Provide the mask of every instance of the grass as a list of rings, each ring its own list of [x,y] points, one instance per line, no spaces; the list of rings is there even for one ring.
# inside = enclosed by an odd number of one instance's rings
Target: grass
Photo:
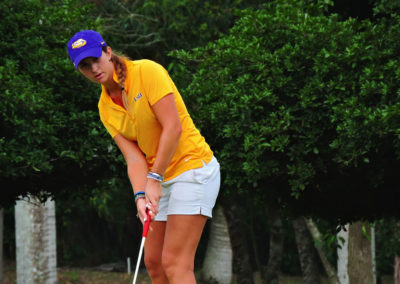
[[[129,275],[127,273],[109,272],[103,272],[72,268],[65,269],[60,267],[57,274],[58,278],[57,284],[87,284],[91,283],[102,284],[131,284],[133,279],[133,274]],[[4,274],[3,284],[15,284],[16,280],[15,271],[11,274],[6,272]],[[151,284],[151,282],[147,276],[148,275],[138,275],[136,284]]]
[[[133,274],[130,275],[126,273],[116,272],[105,272],[93,271],[85,269],[67,268],[59,268],[58,271],[58,284],[76,284],[80,283],[84,284],[88,283],[109,284],[119,283],[124,284],[132,283],[133,278]],[[146,274],[140,273],[137,279],[137,284],[150,284],[151,282]]]
[[[133,280],[133,272],[131,275],[121,272],[102,272],[91,269],[73,268],[57,268],[58,284],[90,284],[94,283],[99,284],[131,284]],[[3,284],[16,284],[16,274],[15,263],[6,262],[4,266],[3,277]],[[281,275],[279,278],[279,284],[304,284],[302,277],[288,276]],[[149,277],[145,271],[140,271],[137,280],[136,284],[151,284]],[[393,284],[393,276],[382,276],[380,280],[382,284]],[[322,284],[327,284],[328,282],[326,278],[322,278]],[[259,277],[256,277],[256,284],[261,283]],[[197,283],[201,284],[201,282]]]
[[[131,284],[133,280],[133,273],[130,275],[120,272],[103,272],[90,269],[72,268],[58,268],[57,272],[58,280],[58,284],[90,284],[94,283],[99,284]],[[4,271],[4,275],[3,284],[16,284],[15,262],[13,265],[6,264]],[[279,280],[279,284],[303,284],[301,277],[293,277],[281,276]],[[146,273],[143,271],[139,273],[137,280],[137,284],[152,284]],[[255,283],[260,284],[261,282],[258,276]],[[201,284],[201,282],[197,283]]]
[[[131,284],[133,280],[133,273],[130,275],[126,273],[118,272],[106,272],[96,271],[91,269],[71,268],[58,268],[57,271],[58,284],[87,284],[91,283],[102,284]],[[15,263],[5,263],[4,267],[3,276],[3,284],[16,284],[16,272]],[[136,284],[151,284],[150,280],[146,273],[139,273]]]

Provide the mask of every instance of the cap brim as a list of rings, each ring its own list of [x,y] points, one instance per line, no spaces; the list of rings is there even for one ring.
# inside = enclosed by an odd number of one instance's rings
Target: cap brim
[[[80,62],[84,59],[88,57],[94,57],[98,58],[101,57],[102,53],[102,48],[101,46],[97,46],[89,49],[87,49],[77,56],[74,62],[74,65],[77,70]]]

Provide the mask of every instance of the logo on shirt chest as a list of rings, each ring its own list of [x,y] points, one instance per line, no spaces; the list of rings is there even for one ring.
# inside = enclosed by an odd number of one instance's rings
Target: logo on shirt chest
[[[137,102],[141,97],[142,99],[142,94],[140,93],[137,95],[136,96],[134,99],[134,102]]]

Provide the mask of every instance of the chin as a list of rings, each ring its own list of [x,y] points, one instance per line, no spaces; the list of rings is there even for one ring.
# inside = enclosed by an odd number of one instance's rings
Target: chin
[[[90,81],[97,84],[101,84],[97,79],[93,78],[91,79],[90,80]]]

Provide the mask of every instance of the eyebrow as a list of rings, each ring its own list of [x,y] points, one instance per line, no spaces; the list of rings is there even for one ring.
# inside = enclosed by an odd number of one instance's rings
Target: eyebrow
[[[95,60],[100,59],[96,57],[87,57],[82,60],[81,61],[78,65],[78,66],[85,63],[88,63]]]

